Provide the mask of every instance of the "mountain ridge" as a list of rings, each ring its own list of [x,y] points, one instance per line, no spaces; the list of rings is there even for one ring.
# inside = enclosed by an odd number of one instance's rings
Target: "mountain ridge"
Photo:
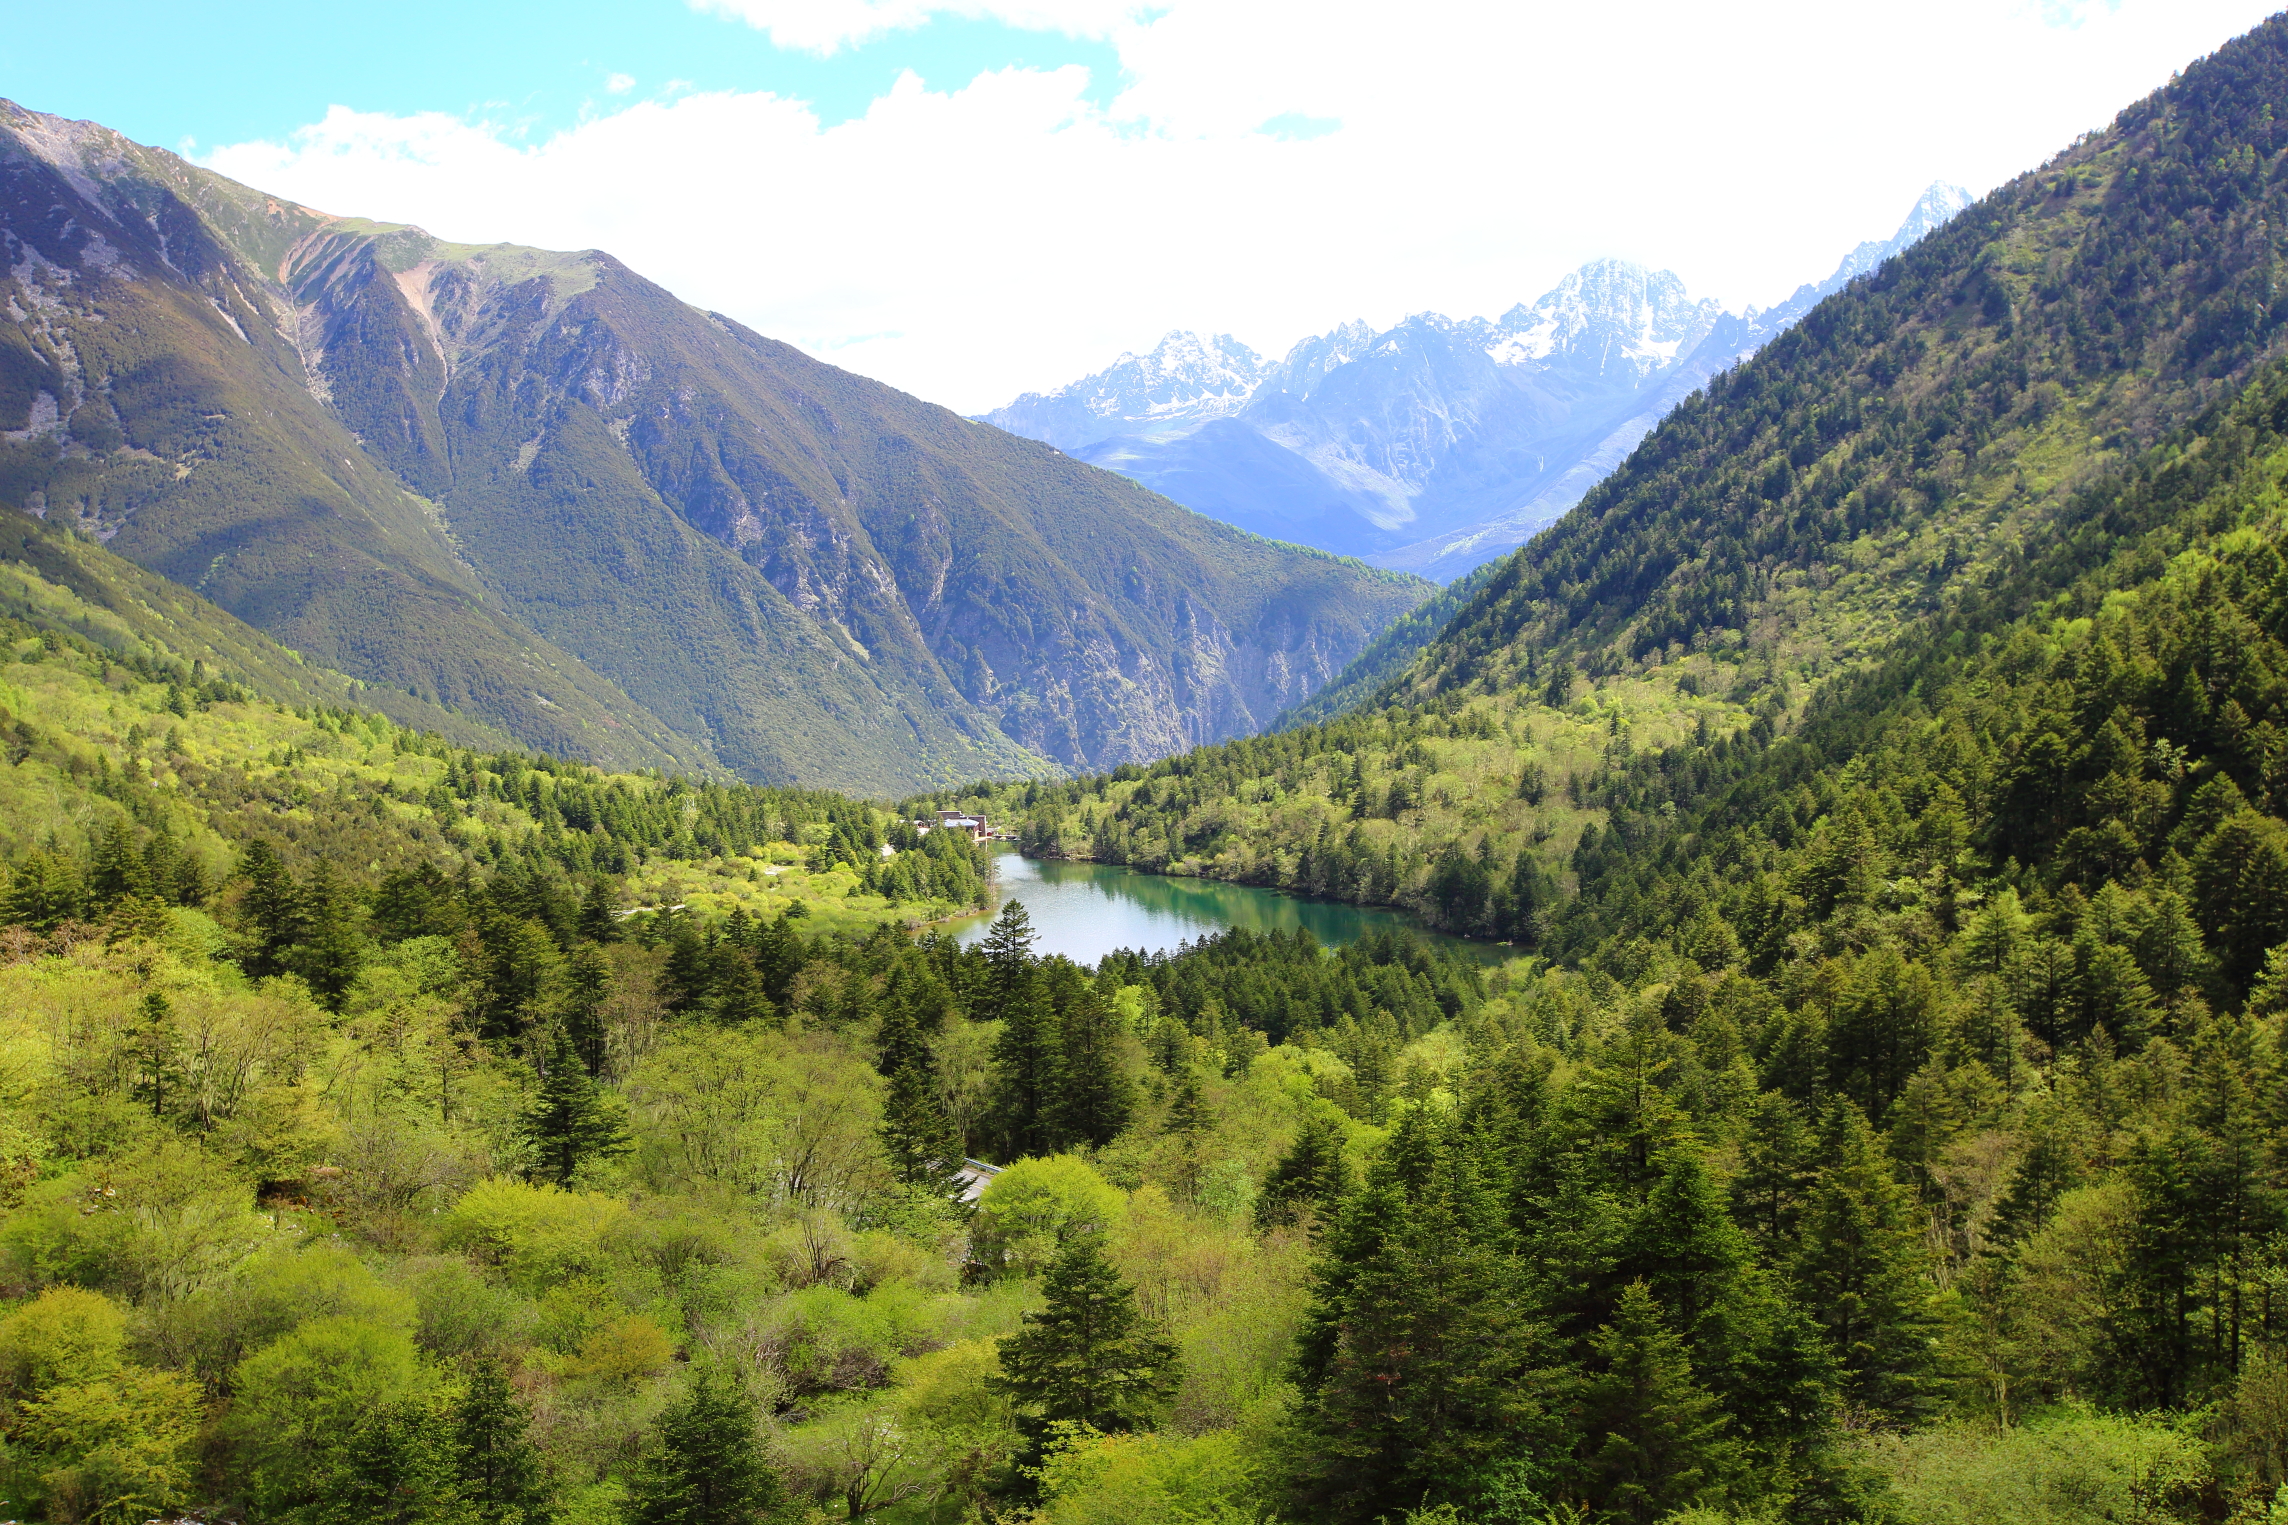
[[[0,502],[81,522],[106,543],[365,679],[413,689],[562,755],[898,794],[919,786],[1136,761],[1256,727],[1322,684],[1423,591],[1413,583],[1217,526],[1108,473],[967,421],[683,303],[607,254],[450,243],[409,226],[333,216],[270,197],[113,133],[8,107],[0,111],[0,227],[15,254],[0,356],[0,421],[27,420],[0,445]]]
[[[983,417],[1144,481],[1196,510],[1252,528],[1448,581],[1521,543],[1620,463],[1656,420],[1708,379],[1802,317],[1818,300],[1944,222],[1968,200],[1958,188],[1934,183],[1891,238],[1859,244],[1824,281],[1805,284],[1774,309],[1729,313],[1710,299],[1692,299],[1679,278],[1613,258],[1589,262],[1532,302],[1520,302],[1494,320],[1417,313],[1382,331],[1354,322],[1298,342],[1280,362],[1262,362],[1237,341],[1172,331],[1149,356],[1124,355],[1113,367],[1048,394],[1032,394]],[[1138,380],[1156,385],[1149,412],[1140,411]]]

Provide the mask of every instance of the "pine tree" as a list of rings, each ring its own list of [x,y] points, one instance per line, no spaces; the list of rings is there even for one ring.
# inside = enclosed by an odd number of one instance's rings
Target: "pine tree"
[[[64,922],[79,915],[83,904],[83,892],[75,866],[59,853],[35,847],[16,866],[10,880],[6,906],[7,922],[50,933]]]
[[[1611,1322],[1594,1341],[1597,1371],[1582,1384],[1579,1421],[1583,1434],[1580,1479],[1601,1518],[1648,1525],[1684,1508],[1720,1503],[1741,1460],[1737,1446],[1726,1438],[1726,1419],[1715,1398],[1697,1383],[1683,1341],[1664,1323],[1657,1300],[1642,1282],[1624,1288]]]
[[[313,1503],[293,1513],[318,1525],[489,1525],[492,1518],[473,1511],[458,1486],[451,1429],[432,1405],[420,1400],[402,1400],[368,1412],[314,1464],[312,1479]]]
[[[1135,1090],[1124,1066],[1120,1040],[1124,1031],[1122,1019],[1093,984],[1067,1004],[1058,1037],[1051,1124],[1059,1144],[1103,1147],[1126,1126],[1135,1109]]]
[[[321,1004],[338,1013],[362,961],[363,949],[351,920],[349,897],[339,884],[331,865],[322,859],[315,864],[300,892],[300,932],[296,945],[283,958],[290,970],[301,975]]]
[[[1037,980],[1037,965],[1032,952],[1037,939],[1022,901],[1013,898],[1006,903],[980,944],[986,968],[986,980],[972,1014],[980,1020],[1010,1021],[1031,1004]]]
[[[730,1373],[704,1367],[696,1376],[689,1396],[662,1415],[656,1442],[634,1472],[623,1509],[628,1525],[758,1525],[785,1503],[785,1488],[766,1462],[759,1435],[757,1407]]]
[[[618,941],[622,932],[619,893],[613,881],[600,876],[590,880],[582,897],[575,924],[576,934],[582,941],[603,945]]]
[[[611,986],[610,969],[598,947],[586,943],[577,950],[566,969],[566,991],[560,1019],[565,1032],[589,1076],[601,1076],[608,1056],[608,1036],[602,1011]]]
[[[535,1173],[561,1184],[568,1184],[584,1162],[614,1158],[629,1148],[617,1096],[589,1076],[564,1029],[553,1030],[539,1090],[524,1119],[524,1132],[536,1150]]]
[[[1791,1247],[1800,1209],[1816,1175],[1813,1134],[1798,1105],[1787,1096],[1768,1091],[1758,1097],[1741,1145],[1740,1167],[1730,1186],[1734,1212],[1768,1254]]]
[[[716,951],[711,995],[708,1002],[714,1020],[724,1026],[777,1023],[778,1018],[749,952],[727,941]]]
[[[1355,1525],[1438,1503],[1463,1503],[1490,1468],[1545,1444],[1546,1334],[1532,1315],[1526,1280],[1483,1161],[1469,1143],[1455,1148],[1417,1129],[1428,1158],[1410,1165],[1385,1157],[1376,1180],[1347,1206],[1328,1240],[1299,1364],[1307,1389],[1298,1417],[1301,1467],[1294,1483],[1296,1517]],[[1428,1176],[1410,1188],[1405,1178],[1426,1170]]]
[[[1197,1069],[1187,1062],[1175,1070],[1175,1088],[1166,1121],[1166,1132],[1188,1141],[1195,1140],[1212,1126],[1213,1120],[1206,1103]]]
[[[259,839],[249,844],[241,860],[240,873],[248,885],[240,907],[252,931],[251,943],[241,960],[247,973],[259,979],[289,972],[291,951],[303,941],[305,930],[303,897],[291,873],[271,843]]]
[[[2080,1156],[2059,1119],[2047,1112],[2028,1119],[2032,1140],[1995,1207],[1988,1234],[1997,1244],[2012,1245],[2043,1228],[2062,1195],[2080,1182],[2082,1171]]]
[[[1724,1200],[1696,1148],[1686,1147],[1674,1151],[1664,1172],[1636,1213],[1616,1250],[1614,1277],[1649,1290],[1679,1335],[1698,1341],[1703,1326],[1730,1294],[1752,1259],[1747,1240],[1726,1211]]]
[[[1896,1180],[1863,1114],[1850,1102],[1837,1102],[1831,1109],[1821,1138],[1824,1167],[1804,1208],[1793,1272],[1803,1305],[1821,1324],[1843,1374],[1844,1395],[1867,1409],[1899,1419],[1917,1417],[1931,1406],[1936,1375],[1931,1345],[1936,1328],[1919,1216],[1911,1197]]]
[[[109,830],[96,846],[91,862],[87,888],[90,900],[98,909],[124,897],[146,897],[154,892],[143,855],[136,850],[133,831],[125,819],[115,820]]]
[[[1272,1168],[1262,1186],[1255,1209],[1257,1225],[1264,1228],[1295,1222],[1306,1209],[1322,1221],[1331,1215],[1356,1184],[1345,1151],[1346,1134],[1342,1122],[1330,1110],[1308,1113],[1293,1145]]]
[[[135,1067],[131,1094],[137,1101],[148,1101],[153,1118],[164,1118],[166,1101],[181,1078],[181,1040],[175,1026],[171,1004],[163,994],[155,990],[144,995],[127,1047]]]
[[[530,1417],[497,1361],[482,1360],[472,1364],[466,1384],[451,1413],[460,1494],[487,1525],[543,1525],[555,1516],[545,1464],[530,1435]]]
[[[1056,1144],[1052,1116],[1060,1063],[1056,1015],[1044,991],[1029,987],[1014,1004],[1003,1007],[1002,1025],[993,1050],[994,1083],[989,1107],[993,1134],[1005,1159],[1052,1152]]]
[[[883,1015],[879,1037],[878,1069],[889,1082],[880,1134],[899,1180],[939,1195],[952,1196],[957,1190],[966,1146],[947,1117],[939,1098],[934,1055],[904,1003],[892,1003]]]
[[[987,1380],[1016,1404],[1020,1426],[1037,1444],[1054,1422],[1078,1422],[1106,1434],[1149,1427],[1161,1406],[1173,1395],[1178,1376],[1176,1347],[1147,1330],[1132,1293],[1105,1258],[1095,1233],[1070,1234],[1045,1278],[1041,1311],[1023,1315],[1023,1328],[999,1345],[1000,1374]]]

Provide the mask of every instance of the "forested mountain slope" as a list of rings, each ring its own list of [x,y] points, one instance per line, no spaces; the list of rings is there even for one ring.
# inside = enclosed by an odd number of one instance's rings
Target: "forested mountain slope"
[[[2288,194],[2288,133],[2273,118],[2288,81],[2288,22],[2275,17],[2036,171],[2019,177],[1844,292],[1677,410],[1581,507],[1510,561],[1431,652],[1405,694],[1483,691],[1517,681],[1542,652],[1561,650],[1598,673],[1700,650],[1811,675],[1885,644],[1911,621],[2033,545],[2076,488],[2157,440],[2279,348],[2288,315],[2273,291]]]
[[[1415,905],[1437,914],[1480,877],[1514,887],[1514,906],[1570,867],[1579,829],[1599,815],[1581,748],[1637,754],[1690,734],[1783,728],[1824,685],[1923,636],[1934,615],[2015,584],[2090,492],[2105,493],[2146,447],[2234,388],[2280,346],[2282,314],[2266,294],[2287,171],[2268,102],[2288,83],[2288,22],[2275,20],[2222,50],[2040,172],[2016,181],[1845,291],[1678,411],[1574,513],[1488,577],[1414,666],[1350,717],[1161,764],[1146,777],[1032,792],[1041,847]]]
[[[10,505],[83,523],[120,553],[190,585],[340,670],[435,697],[535,744],[630,765],[661,762],[888,792],[956,778],[1120,763],[1251,730],[1318,687],[1425,589],[1420,582],[1255,539],[1185,512],[1120,479],[843,372],[679,302],[604,254],[447,245],[421,232],[289,206],[95,127],[9,108],[0,217],[15,253],[0,422],[24,420],[0,445]]]

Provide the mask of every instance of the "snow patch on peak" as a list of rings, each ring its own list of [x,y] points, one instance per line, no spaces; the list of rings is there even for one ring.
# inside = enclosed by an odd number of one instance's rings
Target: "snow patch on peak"
[[[1521,303],[1503,316],[1490,333],[1485,351],[1497,365],[1578,371],[1601,377],[1625,372],[1641,378],[1666,367],[1706,336],[1722,312],[1713,300],[1692,301],[1682,279],[1670,271],[1652,271],[1626,260],[1602,259],[1581,266],[1529,306]]]

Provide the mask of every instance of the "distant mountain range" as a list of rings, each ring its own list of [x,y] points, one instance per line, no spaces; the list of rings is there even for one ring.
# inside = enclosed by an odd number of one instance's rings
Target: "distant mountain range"
[[[984,415],[986,421],[1121,473],[1207,516],[1260,533],[1449,581],[1511,550],[1559,516],[1620,463],[1666,412],[1713,376],[1801,319],[1818,301],[1923,237],[1970,203],[1960,187],[1933,184],[1891,239],[1860,244],[1825,281],[1804,286],[1775,308],[1734,313],[1690,296],[1679,277],[1615,259],[1588,263],[1538,299],[1492,320],[1421,313],[1381,333],[1358,321],[1298,343],[1281,362],[1267,361],[1231,337],[1171,332],[1149,356],[1124,355],[1105,371]]]
[[[681,301],[604,253],[451,244],[411,227],[333,216],[246,187],[102,128],[0,104],[0,501],[188,586],[321,664],[369,683],[374,705],[467,716],[528,744],[625,768],[663,766],[888,795],[978,777],[1110,767],[1253,731],[1324,683],[1429,589],[1422,581],[1250,536],[1187,512],[1127,480],[838,369]]]

